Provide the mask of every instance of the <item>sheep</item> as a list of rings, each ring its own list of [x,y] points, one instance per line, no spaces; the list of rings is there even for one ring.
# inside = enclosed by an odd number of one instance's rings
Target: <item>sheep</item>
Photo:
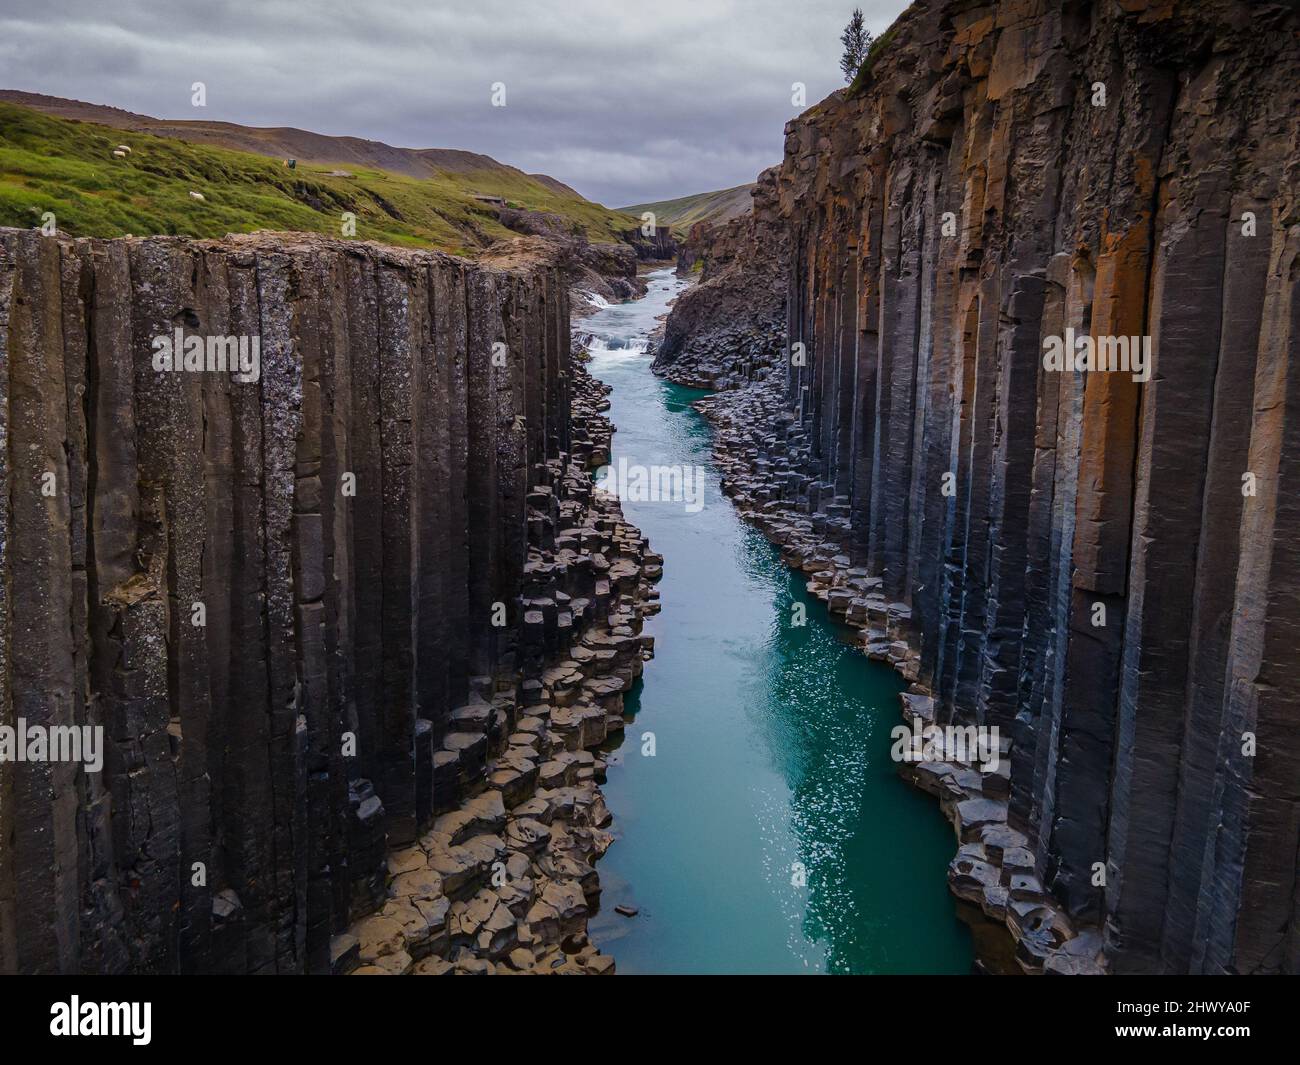
[[[126,158],[126,152],[119,150],[114,150],[112,153],[113,157],[118,158]]]
[[[189,191],[189,197],[197,201],[204,201],[205,197],[201,193],[194,191]]]
[[[123,144],[119,144],[117,147],[117,151],[130,155],[131,151],[130,146]]]

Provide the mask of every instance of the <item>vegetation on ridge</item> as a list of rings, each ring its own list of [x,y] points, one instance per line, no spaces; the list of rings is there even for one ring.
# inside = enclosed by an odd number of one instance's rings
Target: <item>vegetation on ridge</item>
[[[623,212],[637,217],[639,223],[641,213],[647,211],[655,213],[657,224],[666,225],[679,236],[685,236],[694,224],[701,221],[724,222],[748,212],[751,208],[753,182],[727,189],[689,195],[669,200],[652,202],[621,208]]]
[[[909,5],[893,24],[878,37],[872,41],[848,89],[848,96],[853,97],[865,90],[870,79],[870,74],[876,62],[887,49],[897,35],[900,26],[911,10],[913,5]]]
[[[294,169],[265,156],[43,114],[29,108],[0,102],[0,226],[40,227],[44,212],[53,212],[59,229],[74,236],[179,235],[210,238],[262,229],[300,231],[340,236],[343,212],[356,214],[356,238],[470,254],[495,239],[517,235],[497,221],[497,206],[474,197],[496,197],[518,207],[558,214],[597,241],[612,241],[638,221],[510,169],[438,173],[435,178],[419,179],[383,170],[348,166],[347,170],[299,161]],[[125,157],[113,156],[119,144],[131,148]]]
[[[841,42],[844,49],[840,62],[840,67],[846,83],[852,82],[860,69],[872,42],[872,34],[866,30],[861,8],[855,8],[851,18],[841,36]]]

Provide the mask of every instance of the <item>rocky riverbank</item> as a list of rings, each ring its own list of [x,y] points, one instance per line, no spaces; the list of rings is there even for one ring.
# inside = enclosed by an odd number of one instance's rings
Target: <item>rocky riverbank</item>
[[[931,782],[968,812],[1004,817],[1020,834],[1009,849],[965,828],[958,888],[999,914],[1005,887],[1008,922],[1063,909],[1077,928],[1101,929],[1108,968],[1118,973],[1273,973],[1297,971],[1296,689],[1300,575],[1288,486],[1296,479],[1295,410],[1296,203],[1297,23],[1293,9],[1228,0],[1078,5],[917,0],[880,41],[855,81],[786,124],[785,158],[775,177],[779,224],[788,238],[784,397],[752,448],[758,514],[805,544],[819,573],[835,570],[833,548],[881,584],[874,652],[893,658],[946,725],[994,729],[1012,738],[1009,798],[961,775]],[[741,305],[720,291],[713,307],[682,303],[666,331],[699,329],[704,347]],[[1055,917],[1021,934],[1033,968],[1072,937]],[[769,479],[808,498],[805,529],[763,487]],[[1066,343],[1101,356],[1063,367],[1050,354]],[[830,599],[861,611],[866,585],[849,586]],[[665,367],[676,379],[709,384],[708,352],[698,378]],[[786,461],[790,437],[807,456]]]
[[[647,264],[660,265],[676,260],[679,248],[668,226],[656,226],[653,235],[645,236],[639,227],[621,231],[619,242],[594,242],[564,218],[552,213],[501,206],[497,219],[506,227],[522,235],[533,258],[546,258],[562,271],[570,287],[570,303],[574,320],[589,316],[598,306],[597,297],[608,302],[621,302],[643,296],[646,288],[642,273]],[[498,254],[516,243],[517,239],[499,243],[491,254]]]
[[[807,472],[815,465],[807,433],[786,405],[783,383],[761,383],[699,399],[694,405],[715,428],[715,456],[724,489],[745,519],[755,524],[781,551],[785,564],[808,575],[807,591],[824,604],[836,620],[857,631],[862,649],[869,657],[892,665],[911,685],[901,696],[902,717],[909,724],[918,717],[925,727],[936,724],[935,701],[929,688],[918,680],[921,652],[909,605],[886,597],[881,577],[871,576],[864,553],[853,543],[847,507]],[[997,767],[982,772],[974,750],[962,761],[901,762],[900,773],[911,783],[937,797],[956,834],[958,850],[947,871],[953,894],[978,906],[988,918],[1004,924],[1014,941],[1016,962],[1026,973],[1104,973],[1099,930],[1076,927],[1039,881],[1028,839],[1007,824],[1011,738],[1001,737]]]
[[[655,352],[654,372],[676,383],[692,387],[723,390],[766,378],[774,365],[780,362],[785,340],[788,238],[780,221],[776,193],[776,169],[761,174],[753,190],[753,211],[721,225],[702,223],[694,228],[679,263],[679,273],[687,263],[699,264],[698,283],[677,298],[663,332],[650,349]]]
[[[575,359],[572,365],[572,452],[566,465],[556,459],[550,483],[530,490],[530,544],[517,638],[527,660],[529,649],[544,654],[546,668],[536,677],[518,669],[474,680],[470,701],[450,714],[450,728],[433,760],[434,791],[441,813],[416,843],[388,853],[384,905],[333,940],[333,971],[357,974],[612,974],[615,962],[586,939],[587,918],[599,906],[601,890],[595,864],[611,844],[610,817],[599,788],[606,774],[608,741],[624,730],[623,698],[653,653],[653,638],[641,634],[642,619],[658,610],[655,583],[663,565],[634,526],[624,521],[617,498],[594,489],[590,471],[608,461],[612,427],[605,415],[608,391]]]
[[[609,456],[603,392],[572,359],[567,277],[546,242],[525,237],[479,260],[296,234],[261,234],[212,242],[170,238],[71,240],[0,228],[0,345],[10,446],[0,477],[6,488],[1,725],[102,729],[102,767],[70,761],[0,763],[0,972],[268,973],[523,968],[608,971],[581,934],[599,885],[590,864],[608,844],[598,747],[621,723],[622,696],[652,649],[639,631],[660,563],[611,499],[594,493],[589,470]],[[183,333],[185,360],[160,362],[158,346]],[[233,373],[232,351],[254,359]]]

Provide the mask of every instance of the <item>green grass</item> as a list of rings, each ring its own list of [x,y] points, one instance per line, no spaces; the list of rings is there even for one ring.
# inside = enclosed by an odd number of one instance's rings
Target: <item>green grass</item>
[[[680,237],[687,236],[692,225],[700,221],[724,221],[750,210],[752,183],[728,189],[690,195],[671,200],[659,201],[626,207],[620,210],[637,217],[638,222],[643,211],[654,212],[658,224],[669,226],[671,231]]]
[[[562,195],[524,175],[507,169],[462,173],[443,172],[433,179],[417,179],[381,170],[347,167],[352,177],[329,177],[332,166],[300,163],[292,170],[267,157],[50,116],[15,105],[0,103],[0,226],[37,227],[44,212],[54,211],[59,230],[75,236],[178,235],[213,238],[260,229],[303,231],[339,236],[344,211],[356,214],[356,238],[409,246],[430,246],[467,255],[494,239],[516,235],[497,222],[495,207],[475,201],[474,194],[498,196],[524,208],[558,213],[598,241],[616,241],[618,230],[634,228],[638,220],[579,198]],[[121,143],[133,149],[125,159],[113,158],[112,151]],[[190,198],[191,190],[203,194],[203,203]]]

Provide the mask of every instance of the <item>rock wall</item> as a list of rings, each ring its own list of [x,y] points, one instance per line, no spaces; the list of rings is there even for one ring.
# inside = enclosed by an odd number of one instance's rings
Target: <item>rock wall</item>
[[[0,229],[0,339],[4,482],[0,726],[102,725],[107,745],[101,773],[69,761],[0,762],[0,972],[328,971],[332,936],[385,897],[385,847],[405,844],[454,800],[459,753],[446,748],[450,718],[472,689],[492,691],[541,672],[570,613],[556,611],[547,573],[527,580],[538,614],[521,617],[530,545],[554,543],[571,447],[567,286],[554,267],[520,258],[500,267],[435,254],[293,236],[260,235],[215,243],[167,238],[71,241]],[[250,384],[220,372],[158,372],[152,338],[183,334],[260,337],[260,373]],[[492,624],[496,603],[505,604],[505,626]]]
[[[891,630],[908,635],[919,655],[912,668],[940,718],[994,725],[1012,738],[1009,800],[988,800],[1028,842],[1032,865],[1000,888],[1004,908],[1044,888],[1077,925],[1100,927],[1112,972],[1299,972],[1300,734],[1300,291],[1300,23],[1292,5],[1170,0],[920,2],[911,5],[856,90],[841,91],[789,124],[777,191],[790,242],[787,343],[805,345],[806,357],[789,358],[785,415],[740,452],[765,477],[753,496],[760,511],[796,503],[821,538],[841,541],[879,585]],[[1124,371],[1052,369],[1043,356],[1067,329],[1095,339],[1150,336],[1154,364],[1145,382]]]
[[[677,260],[680,247],[669,225],[656,225],[652,234],[646,235],[640,226],[620,232],[621,239],[633,247],[640,262],[657,263]]]
[[[585,310],[590,304],[591,295],[596,294],[611,302],[631,299],[644,294],[646,287],[638,275],[637,263],[653,250],[651,246],[635,241],[625,232],[620,242],[592,242],[576,223],[554,213],[503,206],[497,212],[499,223],[524,236],[523,243],[535,257],[547,259],[559,267],[568,283],[575,311]],[[517,238],[513,241],[504,241],[489,250],[488,255],[499,254],[504,248],[521,242]]]
[[[766,378],[773,365],[780,365],[784,345],[786,309],[786,230],[777,212],[776,170],[764,171],[753,190],[753,211],[721,225],[696,224],[678,265],[700,263],[699,283],[679,295],[671,311],[653,363],[654,372],[682,385],[723,390]]]
[[[571,459],[551,462],[554,476],[529,492],[530,545],[519,606],[522,668],[500,668],[494,677],[473,678],[470,699],[449,714],[449,729],[432,763],[436,818],[412,845],[395,845],[388,857],[384,904],[331,940],[331,971],[363,975],[613,974],[615,961],[587,939],[587,920],[599,905],[602,889],[595,865],[614,840],[601,789],[626,723],[624,697],[653,653],[654,639],[641,631],[643,618],[659,610],[656,582],[663,566],[636,528],[624,520],[617,497],[594,490],[591,468],[608,463],[612,427],[605,415],[609,387],[591,377],[580,359],[573,360],[568,375],[572,420]]]

